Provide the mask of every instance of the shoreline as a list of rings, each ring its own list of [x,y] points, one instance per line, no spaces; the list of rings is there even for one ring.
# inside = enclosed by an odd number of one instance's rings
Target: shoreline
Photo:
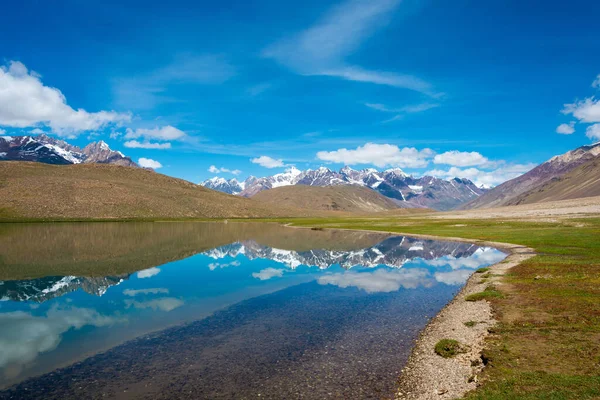
[[[494,316],[490,302],[484,300],[468,302],[464,298],[471,294],[483,291],[488,285],[493,284],[500,287],[503,285],[500,278],[511,268],[536,255],[535,251],[527,246],[498,242],[421,234],[413,234],[387,231],[335,228],[322,228],[331,229],[387,233],[395,235],[434,240],[463,242],[496,248],[507,253],[507,257],[498,263],[489,266],[490,278],[481,283],[481,274],[474,272],[456,296],[432,318],[420,333],[413,346],[409,358],[398,379],[398,388],[395,399],[404,400],[456,399],[477,388],[479,375],[484,369],[482,357],[485,341],[489,334],[489,329],[498,322]],[[467,347],[467,351],[450,358],[443,358],[434,352],[435,344],[442,339],[454,339]],[[464,323],[470,321],[477,321],[473,327],[467,327]],[[285,223],[289,227],[300,229],[312,229],[309,227],[295,227]]]

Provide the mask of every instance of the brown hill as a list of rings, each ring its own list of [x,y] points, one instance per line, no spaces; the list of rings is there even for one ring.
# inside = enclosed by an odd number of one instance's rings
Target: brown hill
[[[300,216],[308,213],[283,208],[210,190],[192,183],[143,169],[111,165],[95,164],[51,165],[32,162],[7,162],[0,162],[0,219],[109,219],[214,218]]]
[[[556,156],[549,160],[541,164],[530,171],[518,177],[508,181],[498,186],[476,199],[459,208],[465,209],[488,208],[505,206],[516,203],[521,196],[527,196],[527,193],[533,192],[557,179],[560,179],[581,166],[592,161],[600,159],[600,142],[592,145],[583,146],[559,156]],[[544,191],[548,192],[548,188]]]
[[[343,211],[353,213],[365,213],[386,211],[398,208],[398,205],[392,200],[384,196],[373,190],[359,186],[324,186],[324,187],[301,185],[291,185],[262,191],[253,196],[252,199],[269,205],[310,210],[333,211]]]
[[[507,205],[532,204],[533,203],[574,199],[587,197],[600,196],[600,159],[597,158],[584,164],[565,174],[555,178],[526,192],[507,202]]]

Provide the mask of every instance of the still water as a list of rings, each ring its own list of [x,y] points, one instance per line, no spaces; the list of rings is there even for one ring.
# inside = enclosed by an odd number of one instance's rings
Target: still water
[[[374,233],[291,229],[274,224],[232,223],[168,223],[0,224],[0,398],[185,398],[196,399],[267,398],[392,398],[396,380],[421,329],[454,296],[475,269],[498,262],[506,256],[501,251],[463,243],[425,240]]]

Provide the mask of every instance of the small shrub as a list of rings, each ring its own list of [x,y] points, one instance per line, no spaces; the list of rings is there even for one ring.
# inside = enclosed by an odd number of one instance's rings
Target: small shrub
[[[475,321],[466,321],[468,322],[464,322],[464,325],[468,327],[473,327],[479,322]]]
[[[489,271],[489,268],[487,267],[483,267],[485,268],[480,268],[475,271],[477,273],[484,273]]]
[[[465,297],[466,302],[467,301],[477,301],[494,298],[504,298],[503,294],[491,286],[489,286],[482,292],[480,292],[469,295]]]
[[[460,353],[464,353],[465,351],[462,345],[458,341],[451,339],[441,339],[435,346],[435,353],[445,358],[450,358],[455,356]]]

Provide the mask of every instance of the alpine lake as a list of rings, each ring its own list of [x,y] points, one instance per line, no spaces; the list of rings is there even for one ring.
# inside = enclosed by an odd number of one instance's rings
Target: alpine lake
[[[426,240],[387,234],[352,231],[293,229],[275,223],[219,222],[0,224],[0,398],[80,399],[84,398],[295,399],[393,399],[396,382],[421,329],[454,297],[475,270],[498,262],[507,256],[499,250],[458,242]]]

